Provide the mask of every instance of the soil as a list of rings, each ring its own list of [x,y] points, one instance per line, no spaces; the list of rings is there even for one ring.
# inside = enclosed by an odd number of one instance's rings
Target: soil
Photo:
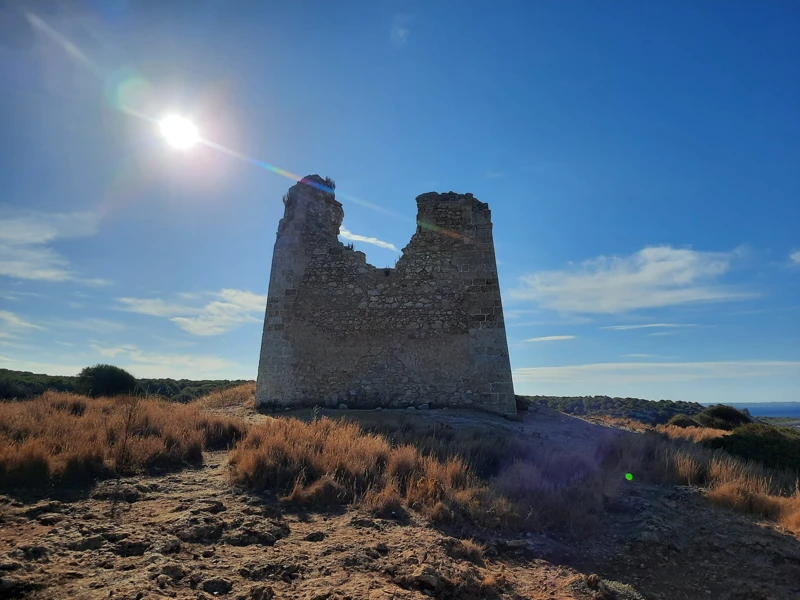
[[[104,482],[70,497],[30,498],[11,495],[0,497],[0,597],[93,599],[198,598],[341,600],[346,598],[374,600],[436,598],[574,599],[615,598],[619,600],[658,599],[786,600],[800,597],[800,539],[774,526],[710,506],[700,490],[683,487],[660,487],[631,481],[608,503],[601,530],[588,537],[572,538],[521,533],[508,537],[483,536],[484,559],[464,559],[461,542],[413,514],[407,522],[379,519],[352,506],[331,512],[298,511],[276,500],[235,489],[230,484],[225,451],[204,454],[204,467],[156,476],[142,476]],[[495,427],[557,451],[592,452],[605,437],[619,432],[545,409],[513,421],[460,411],[342,411],[347,418],[436,421],[456,427]],[[224,409],[256,422],[271,417],[250,411]],[[598,573],[604,592],[588,588],[586,575]]]

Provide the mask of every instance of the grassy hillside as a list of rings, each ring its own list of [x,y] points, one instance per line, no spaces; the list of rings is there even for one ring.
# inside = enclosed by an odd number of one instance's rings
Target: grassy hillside
[[[12,400],[17,399],[28,399],[41,395],[46,391],[77,392],[77,377],[67,376],[53,376],[28,372],[0,369],[0,399]],[[196,398],[221,389],[246,383],[242,380],[212,380],[138,379],[138,389],[142,394],[157,395],[179,402],[188,402]]]

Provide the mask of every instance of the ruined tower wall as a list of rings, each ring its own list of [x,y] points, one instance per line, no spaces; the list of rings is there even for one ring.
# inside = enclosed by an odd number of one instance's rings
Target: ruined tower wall
[[[257,405],[286,406],[345,403],[350,407],[404,407],[430,403],[435,406],[471,407],[504,414],[516,412],[488,206],[469,195],[426,193],[417,198],[419,227],[393,269],[376,268],[366,263],[365,255],[342,244],[337,237],[343,217],[342,207],[318,176],[311,176],[289,190],[274,250],[256,393]]]

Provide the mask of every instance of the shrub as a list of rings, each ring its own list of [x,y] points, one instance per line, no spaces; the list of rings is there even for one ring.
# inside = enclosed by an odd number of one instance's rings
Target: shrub
[[[123,369],[112,365],[100,364],[84,368],[77,377],[77,387],[80,392],[90,397],[107,396],[114,396],[133,393],[137,385],[136,379],[129,373]]]
[[[673,425],[679,427],[685,428],[690,427],[700,427],[700,425],[697,421],[690,417],[686,415],[681,414],[677,414],[670,419],[667,423],[667,425]]]
[[[725,405],[714,405],[707,408],[693,416],[694,420],[698,422],[701,426],[718,429],[731,430],[742,424],[751,423],[752,419],[746,414],[732,407]]]
[[[789,469],[800,473],[800,433],[787,428],[777,428],[758,423],[750,423],[736,428],[733,432],[728,435],[704,442],[708,447],[714,449],[721,449],[747,460],[754,460],[768,467],[778,469]]]

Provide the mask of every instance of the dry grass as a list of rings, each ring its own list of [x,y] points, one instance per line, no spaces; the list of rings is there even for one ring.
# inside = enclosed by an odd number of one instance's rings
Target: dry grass
[[[69,393],[47,392],[32,401],[0,403],[0,485],[11,487],[43,484],[55,480],[67,482],[83,481],[116,473],[133,473],[155,467],[170,468],[184,464],[201,462],[203,448],[225,448],[244,434],[244,424],[230,419],[202,414],[197,408],[158,400],[129,397],[93,399]]]
[[[687,439],[695,442],[699,442],[720,437],[731,433],[730,431],[705,427],[681,427],[674,425],[658,425],[655,429],[673,439]]]
[[[776,521],[795,532],[800,534],[800,490],[795,475],[771,470],[755,462],[741,460],[722,451],[707,449],[681,436],[672,439],[650,432],[639,435],[626,436],[619,439],[612,451],[615,455],[612,459],[635,476],[659,483],[673,483],[705,486],[707,498],[715,504]]]
[[[193,404],[203,409],[218,409],[236,406],[254,410],[255,389],[256,385],[255,382],[249,382],[244,384],[212,392],[197,399]]]
[[[377,513],[399,515],[405,506],[423,513],[436,523],[468,524],[490,527],[519,527],[524,513],[518,506],[500,497],[474,475],[463,459],[457,456],[442,461],[432,456],[424,456],[417,449],[407,445],[393,448],[384,436],[365,432],[355,423],[323,419],[309,423],[294,419],[276,419],[251,428],[246,436],[230,454],[234,481],[251,488],[289,491],[286,500],[308,504],[353,502],[362,500]]]

